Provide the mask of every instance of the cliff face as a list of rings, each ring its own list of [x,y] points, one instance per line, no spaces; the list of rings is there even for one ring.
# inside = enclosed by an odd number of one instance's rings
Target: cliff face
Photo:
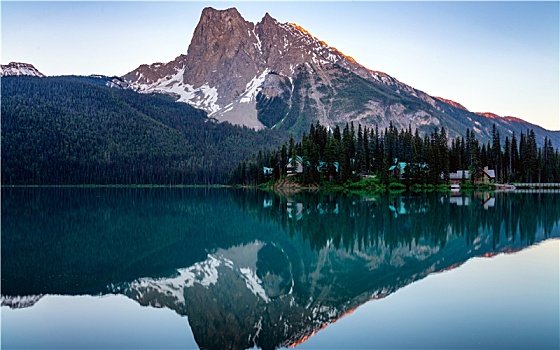
[[[352,122],[383,129],[391,123],[399,128],[418,128],[421,133],[430,133],[436,127],[445,127],[450,137],[464,135],[468,127],[475,132],[479,140],[485,142],[491,139],[492,124],[496,124],[502,136],[527,129],[527,123],[505,118],[494,118],[469,112],[461,104],[442,98],[436,98],[403,83],[384,73],[369,69],[317,38],[295,23],[280,23],[267,13],[257,24],[246,21],[234,7],[223,11],[207,7],[202,13],[185,56],[181,55],[171,62],[143,65],[122,77],[132,88],[143,93],[166,93],[175,95],[179,101],[189,103],[208,112],[211,118],[257,129],[276,127],[300,134],[317,121],[332,127]],[[555,145],[560,145],[560,132],[549,132],[536,126],[529,125],[544,136],[554,139]]]

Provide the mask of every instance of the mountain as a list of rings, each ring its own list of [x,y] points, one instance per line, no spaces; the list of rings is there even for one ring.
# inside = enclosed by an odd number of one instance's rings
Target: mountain
[[[431,132],[436,127],[445,127],[451,137],[465,134],[467,128],[471,128],[484,143],[492,138],[492,124],[496,124],[501,137],[533,127],[541,144],[545,136],[552,139],[556,147],[560,146],[560,132],[552,131],[518,120],[489,118],[469,112],[462,105],[443,98],[434,97],[403,83],[384,73],[368,69],[335,48],[328,45],[294,23],[280,23],[267,13],[257,24],[246,21],[234,7],[223,11],[205,7],[185,55],[179,55],[174,61],[141,66],[122,77],[136,91],[147,93],[155,92],[175,95],[178,101],[189,103],[208,112],[211,118],[257,129],[272,128],[287,130],[297,135],[306,131],[310,124],[317,121],[330,127],[355,122],[370,127],[376,125],[384,129],[391,123],[398,128],[418,128],[422,132]]]
[[[16,62],[11,62],[6,65],[1,65],[0,77],[5,76],[29,76],[44,77],[45,75],[37,70],[32,64]]]
[[[87,184],[136,184],[143,183],[158,184],[227,183],[229,172],[247,157],[268,147],[277,147],[287,139],[276,130],[257,131],[225,123],[217,124],[208,119],[206,113],[187,104],[176,103],[170,96],[139,94],[129,89],[120,79],[100,76],[88,77],[52,77],[4,76],[1,85],[1,139],[2,157],[1,161],[2,181],[3,185],[34,184],[42,185]]]

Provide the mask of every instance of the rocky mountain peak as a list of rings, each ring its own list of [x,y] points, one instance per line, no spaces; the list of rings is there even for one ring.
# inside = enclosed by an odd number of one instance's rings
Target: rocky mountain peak
[[[350,117],[355,121],[376,117],[334,110],[332,104],[337,91],[331,85],[342,80],[335,75],[349,72],[372,83],[385,85],[397,90],[397,94],[409,94],[433,105],[433,99],[427,95],[410,87],[383,73],[370,70],[313,35],[301,26],[294,23],[280,23],[268,13],[256,24],[246,21],[235,8],[220,10],[208,7],[203,10],[185,57],[180,55],[175,61],[165,64],[144,65],[122,78],[139,92],[159,92],[177,95],[179,101],[186,102],[203,109],[219,121],[227,121],[257,129],[274,126],[285,117],[292,107],[293,98],[310,101],[319,107],[312,118],[328,125],[342,122]],[[299,96],[293,96],[294,80],[302,74],[318,75],[311,84],[314,88],[307,91],[295,91]],[[265,99],[260,106],[269,106],[265,114],[274,113],[273,117],[262,116],[257,105],[257,96],[262,90]],[[385,111],[370,103],[366,108],[367,113],[386,115]],[[296,103],[301,110],[293,114],[309,114],[300,103]],[[406,110],[401,106],[392,106],[395,111]],[[273,72],[277,77],[266,78]],[[427,118],[435,123],[434,118]]]
[[[288,130],[295,134],[304,132],[308,125],[317,121],[330,127],[343,126],[348,122],[360,123],[365,126],[385,128],[391,124],[398,128],[418,128],[421,133],[432,132],[435,127],[445,127],[451,138],[465,133],[466,127],[471,126],[482,140],[490,138],[493,123],[509,122],[502,126],[503,135],[519,123],[515,121],[473,114],[457,102],[432,96],[403,83],[385,73],[366,68],[351,57],[324,42],[296,23],[280,23],[267,12],[257,24],[245,20],[235,8],[220,10],[209,7],[203,10],[186,54],[178,57],[173,62],[142,65],[122,78],[132,88],[144,93],[165,93],[177,96],[177,100],[207,111],[210,116],[218,121],[247,126],[254,129],[275,128]]]
[[[277,22],[276,19],[275,19],[267,12],[266,12],[262,19],[260,23],[271,22]]]
[[[223,10],[218,10],[214,8],[210,7],[205,7],[202,12],[199,23],[207,22],[214,23],[221,22],[238,21],[245,22],[244,18],[241,15],[235,7],[230,8]]]
[[[247,30],[251,30],[255,26],[251,23],[246,21],[235,8],[232,8],[224,10],[218,10],[208,7],[203,10],[198,24],[193,35],[193,40],[196,44],[199,41],[215,44],[219,39],[231,39],[235,37],[243,37]],[[232,42],[227,41],[218,44],[223,46]],[[193,51],[190,46],[188,51]],[[194,44],[191,41],[191,46]]]
[[[1,65],[0,76],[31,76],[44,77],[45,75],[37,70],[32,64],[17,62],[11,62],[6,65]]]
[[[243,92],[248,81],[247,77],[254,77],[258,69],[256,66],[257,40],[254,30],[254,24],[244,20],[235,8],[220,11],[212,8],[206,8],[203,12],[200,20],[195,29],[192,40],[187,53],[183,80],[195,88],[207,84],[209,89],[215,88],[217,94],[215,103],[218,107],[226,104]]]
[[[260,22],[256,23],[256,28],[258,28],[262,31],[274,30],[274,29],[278,28],[278,27],[280,23],[267,12],[263,17]]]

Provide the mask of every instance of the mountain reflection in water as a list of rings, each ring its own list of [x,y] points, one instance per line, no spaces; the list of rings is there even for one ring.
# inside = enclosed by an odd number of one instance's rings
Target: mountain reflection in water
[[[405,195],[368,198],[346,195],[299,193],[286,196],[260,191],[220,189],[36,189],[2,188],[2,306],[30,307],[45,294],[123,294],[143,305],[174,310],[178,314],[187,316],[198,347],[206,349],[238,349],[256,346],[266,349],[294,346],[369,300],[382,298],[432,273],[455,268],[472,257],[517,251],[547,238],[559,237],[560,207],[556,194],[478,193],[456,196],[445,193],[411,196]]]

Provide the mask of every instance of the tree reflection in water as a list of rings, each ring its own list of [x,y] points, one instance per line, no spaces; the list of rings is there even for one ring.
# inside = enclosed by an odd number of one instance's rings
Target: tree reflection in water
[[[202,348],[236,349],[257,346],[266,349],[294,345],[371,299],[381,298],[434,272],[455,268],[474,256],[488,256],[522,249],[546,238],[559,236],[560,208],[556,194],[472,193],[456,196],[446,193],[411,195],[386,195],[370,198],[322,193],[299,193],[283,195],[261,191],[214,189],[2,189],[2,301],[7,305],[19,295],[34,298],[42,294],[89,294],[122,293],[144,305],[169,308],[188,317],[197,344]]]

